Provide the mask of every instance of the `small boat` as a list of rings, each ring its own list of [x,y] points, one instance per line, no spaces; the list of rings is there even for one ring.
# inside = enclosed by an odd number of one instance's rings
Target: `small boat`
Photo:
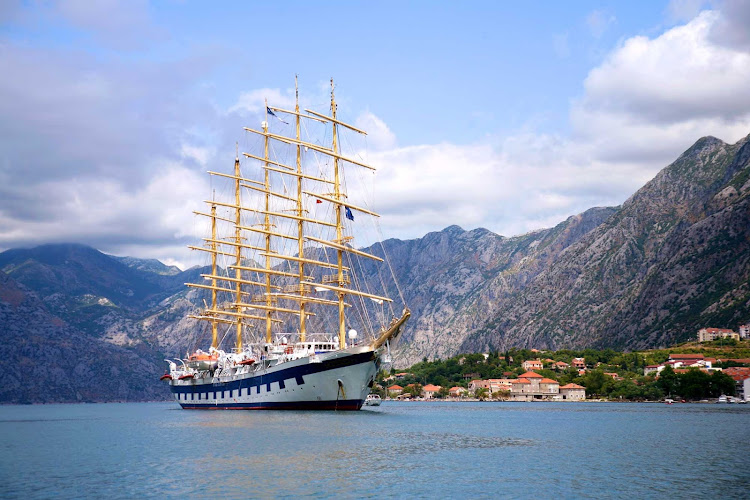
[[[727,397],[726,395],[722,395],[718,398],[717,403],[727,403],[729,402]]]
[[[366,406],[380,406],[382,400],[380,396],[376,394],[369,394],[366,398],[364,404]]]

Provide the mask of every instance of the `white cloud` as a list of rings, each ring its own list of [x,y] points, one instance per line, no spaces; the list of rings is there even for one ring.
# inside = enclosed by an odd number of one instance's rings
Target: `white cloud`
[[[286,109],[293,110],[295,105],[294,95],[293,91],[284,91],[277,89],[263,88],[241,93],[237,101],[228,111],[233,112],[264,113],[266,108],[266,100],[269,105]]]
[[[685,22],[690,20],[697,16],[704,6],[706,0],[670,0],[670,1],[667,7],[667,11],[669,18],[673,21]]]
[[[702,136],[711,135],[732,143],[750,133],[750,55],[738,45],[719,44],[714,37],[727,14],[706,11],[684,25],[669,30],[656,38],[632,37],[613,50],[601,65],[591,70],[584,84],[584,95],[572,103],[570,113],[572,131],[569,137],[527,132],[465,146],[443,144],[418,146],[377,153],[377,164],[385,165],[378,177],[381,206],[395,233],[404,236],[417,229],[437,230],[452,222],[469,227],[482,226],[508,236],[551,225],[593,206],[618,205]]]
[[[372,113],[368,111],[359,116],[355,121],[354,125],[368,133],[368,143],[370,147],[379,150],[389,149],[395,147],[397,142],[395,135],[382,120]]]

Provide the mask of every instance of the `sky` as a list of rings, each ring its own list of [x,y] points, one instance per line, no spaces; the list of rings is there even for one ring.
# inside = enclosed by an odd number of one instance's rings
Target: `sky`
[[[750,2],[737,0],[468,2],[370,1],[203,2],[186,0],[18,1],[0,1],[0,228],[0,250],[62,242],[84,243],[111,254],[158,259],[184,268],[196,262],[186,245],[196,244],[194,214],[212,188],[205,170],[232,169],[236,143],[247,144],[243,127],[260,128],[264,99],[282,107],[293,105],[294,76],[298,74],[303,105],[325,111],[330,77],[335,79],[340,118],[368,129],[368,162],[377,167],[374,190],[383,236],[410,239],[456,224],[466,229],[483,227],[507,237],[552,226],[591,207],[619,205],[702,136],[712,135],[732,144],[750,133]]]

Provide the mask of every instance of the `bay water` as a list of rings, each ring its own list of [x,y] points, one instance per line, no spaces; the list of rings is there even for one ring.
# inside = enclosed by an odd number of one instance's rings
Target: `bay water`
[[[170,498],[190,496],[204,498],[335,497],[396,498],[690,498],[705,497],[750,498],[750,405],[684,404],[425,402],[388,402],[356,412],[237,411],[186,411],[171,403],[140,403],[20,406],[0,406],[0,498]]]

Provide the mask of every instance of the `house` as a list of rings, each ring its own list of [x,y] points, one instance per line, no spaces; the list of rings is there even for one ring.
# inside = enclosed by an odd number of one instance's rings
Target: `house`
[[[453,398],[458,398],[464,396],[467,391],[466,389],[462,387],[454,386],[449,389],[449,396]]]
[[[552,367],[554,370],[561,371],[567,370],[570,366],[569,364],[563,361],[558,361],[553,364]]]
[[[534,360],[527,360],[522,363],[522,368],[527,371],[538,370],[542,370],[543,366],[542,362],[538,359]]]
[[[686,354],[670,353],[668,361],[672,361],[684,363],[689,362],[693,362],[699,360],[704,360],[704,354],[692,354],[694,353]]]
[[[744,339],[749,338],[750,338],[750,324],[744,324],[746,325],[741,325],[738,327],[740,338]]]
[[[494,393],[498,391],[510,391],[511,389],[512,383],[515,379],[502,378],[504,379],[489,379],[490,385],[490,394]]]
[[[464,380],[468,380],[477,379],[481,376],[479,373],[469,373],[463,375]]]
[[[724,372],[735,380],[736,386],[736,397],[745,401],[750,401],[750,367],[732,367],[724,369]]]
[[[656,364],[658,365],[649,365],[645,367],[644,368],[644,375],[648,375],[652,373],[658,373],[663,369],[662,365]]]
[[[403,391],[403,387],[395,384],[387,388],[387,392],[390,397],[391,395],[391,397],[400,395]]]
[[[423,392],[425,399],[430,399],[434,398],[435,394],[439,392],[442,388],[443,387],[431,384],[428,384],[423,387]]]
[[[473,392],[481,388],[487,389],[489,392],[490,384],[488,380],[475,379],[469,382],[468,387],[469,392]]]
[[[616,381],[618,381],[622,380],[622,377],[618,375],[620,374],[614,373],[604,372],[604,375],[608,376],[612,378]]]
[[[719,338],[731,338],[736,340],[740,340],[740,335],[734,332],[730,329],[712,328],[703,328],[698,331],[698,341],[701,342],[713,341]]]
[[[512,381],[511,388],[511,399],[517,401],[526,401],[552,399],[559,394],[559,382],[546,378],[532,371],[528,371]]]
[[[585,358],[574,358],[571,363],[574,368],[581,370],[581,369],[585,370],[586,366],[585,362]]]
[[[559,388],[559,393],[563,400],[580,401],[585,400],[585,388],[579,385],[573,383],[569,383]]]

